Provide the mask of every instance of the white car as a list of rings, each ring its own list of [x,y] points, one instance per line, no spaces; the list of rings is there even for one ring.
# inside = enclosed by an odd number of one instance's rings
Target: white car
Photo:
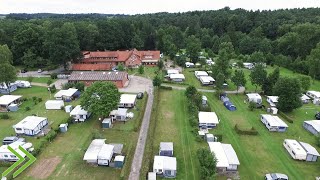
[[[37,73],[38,71],[38,73],[42,73],[42,69],[38,69]]]
[[[265,176],[265,180],[288,180],[289,179],[287,175],[279,173],[269,173],[271,174],[266,174]]]

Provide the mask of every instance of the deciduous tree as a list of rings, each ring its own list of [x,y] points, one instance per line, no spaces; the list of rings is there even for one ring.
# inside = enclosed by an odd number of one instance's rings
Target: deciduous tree
[[[244,87],[246,83],[246,78],[243,71],[241,70],[236,70],[234,74],[234,76],[232,76],[231,80],[237,87],[237,94],[239,89],[242,85]]]
[[[109,82],[96,82],[86,89],[86,90],[82,95],[81,101],[80,103],[83,108],[88,111],[101,117],[107,117],[111,111],[117,108],[120,100],[120,93],[117,88],[113,83]]]
[[[258,86],[262,86],[265,81],[267,78],[267,72],[264,68],[262,64],[257,64],[251,72],[250,77],[251,83],[256,86],[255,93],[257,90]]]

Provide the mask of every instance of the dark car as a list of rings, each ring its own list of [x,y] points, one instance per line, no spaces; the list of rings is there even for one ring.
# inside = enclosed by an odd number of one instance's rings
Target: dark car
[[[20,72],[22,73],[26,73],[28,71],[25,69],[21,69]]]
[[[138,100],[139,99],[142,99],[144,95],[142,92],[139,92],[137,95]]]
[[[316,119],[319,120],[320,120],[320,112],[318,112],[315,116]]]

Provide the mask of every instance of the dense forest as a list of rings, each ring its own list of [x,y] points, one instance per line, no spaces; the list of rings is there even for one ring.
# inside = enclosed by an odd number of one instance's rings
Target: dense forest
[[[161,13],[129,16],[121,15],[101,15],[97,14],[85,15],[63,15],[41,14],[30,15],[26,14],[11,14],[0,20],[0,45],[6,44],[12,52],[14,65],[22,65],[28,68],[39,67],[52,67],[63,64],[72,59],[78,59],[81,50],[121,50],[134,48],[147,50],[158,49],[170,57],[174,59],[177,52],[181,49],[187,49],[187,55],[194,61],[198,61],[198,55],[193,54],[204,48],[209,57],[216,57],[222,44],[231,44],[234,54],[231,58],[239,61],[264,62],[271,65],[275,64],[320,79],[320,8],[262,11],[249,11],[241,9],[231,10],[227,8],[215,11],[198,11],[182,13]]]

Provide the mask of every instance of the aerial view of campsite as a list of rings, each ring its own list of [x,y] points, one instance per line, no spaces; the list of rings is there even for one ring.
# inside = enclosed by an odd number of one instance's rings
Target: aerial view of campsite
[[[186,180],[320,180],[320,2],[313,0],[293,0],[289,2],[283,0],[257,1],[247,0],[239,1],[179,0],[171,1],[121,0],[115,1],[55,0],[0,0],[0,180],[7,180],[158,180],[171,179]]]

